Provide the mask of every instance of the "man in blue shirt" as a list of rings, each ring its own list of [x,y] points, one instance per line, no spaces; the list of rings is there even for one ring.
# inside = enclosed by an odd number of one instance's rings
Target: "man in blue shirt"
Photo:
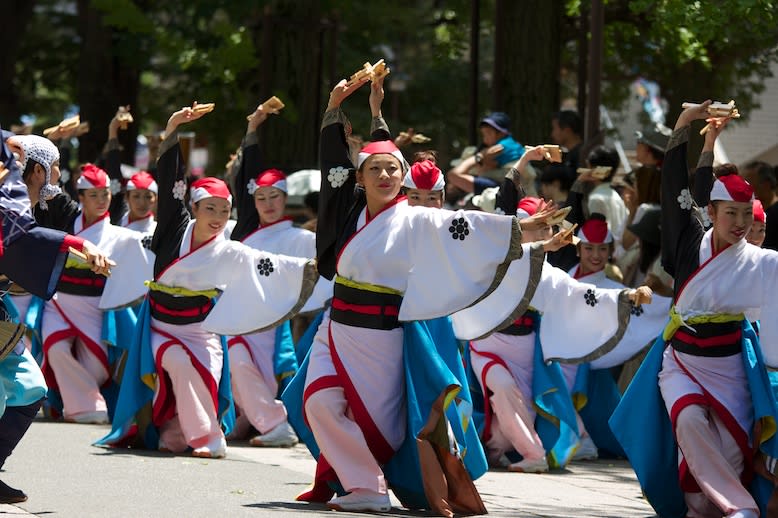
[[[510,129],[510,119],[508,115],[502,112],[493,112],[481,120],[479,127],[482,139],[482,144],[479,151],[472,157],[464,160],[453,169],[448,172],[447,181],[467,193],[481,194],[486,188],[499,186],[509,166],[516,162],[524,153],[524,147],[512,137]]]

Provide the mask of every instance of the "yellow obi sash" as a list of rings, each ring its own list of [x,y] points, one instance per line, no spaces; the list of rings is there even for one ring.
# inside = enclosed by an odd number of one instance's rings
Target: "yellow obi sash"
[[[402,296],[404,292],[387,287],[368,283],[364,283],[348,279],[337,274],[335,278],[335,283],[345,287],[359,290],[385,294]]]
[[[722,323],[739,322],[745,318],[745,314],[725,314],[727,313],[692,316],[685,320],[678,312],[673,304],[670,310],[670,319],[663,332],[663,337],[664,341],[669,341],[681,327],[691,327],[697,324]]]
[[[184,325],[201,322],[205,319],[213,307],[214,299],[219,293],[218,289],[202,290],[192,290],[181,287],[173,287],[152,281],[147,281],[143,284],[149,287],[149,300],[151,315],[158,320],[171,324]]]
[[[175,287],[162,284],[155,281],[145,281],[144,283],[150,290],[165,293],[169,295],[178,296],[191,297],[204,296],[208,298],[213,298],[220,294],[219,290],[215,289],[195,291],[182,287]]]

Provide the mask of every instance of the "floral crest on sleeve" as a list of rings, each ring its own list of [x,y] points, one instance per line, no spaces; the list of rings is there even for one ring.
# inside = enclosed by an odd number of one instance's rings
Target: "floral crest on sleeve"
[[[599,302],[597,299],[595,291],[592,289],[587,289],[586,293],[584,295],[585,303],[590,306],[593,307]]]
[[[713,224],[705,207],[698,207],[697,212],[700,221],[704,229],[709,229]]]
[[[255,179],[251,178],[253,179],[250,179],[247,185],[247,190],[250,195],[253,195],[258,188],[258,186]]]
[[[273,262],[270,258],[262,258],[257,265],[258,270],[260,275],[265,276],[269,276],[275,270]]]
[[[186,183],[182,180],[177,180],[172,188],[172,192],[174,199],[180,200],[184,200],[186,191]]]
[[[683,189],[677,198],[677,200],[682,210],[690,210],[692,206],[692,197],[688,189]]]
[[[461,217],[452,219],[449,230],[454,240],[464,240],[466,236],[470,234],[469,224],[467,220],[463,217]]]
[[[333,188],[338,188],[345,184],[347,177],[348,179],[349,170],[341,166],[330,168],[327,178]]]
[[[115,178],[114,178],[110,180],[110,192],[114,195],[118,194],[121,190],[122,184],[121,186],[121,181]]]

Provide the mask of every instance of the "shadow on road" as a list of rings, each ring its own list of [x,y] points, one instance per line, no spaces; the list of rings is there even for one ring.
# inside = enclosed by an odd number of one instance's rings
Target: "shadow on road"
[[[277,502],[266,502],[243,505],[246,507],[259,509],[291,511],[305,513],[303,512],[319,513],[329,510],[325,504],[300,502]],[[381,513],[381,516],[411,517],[416,516],[435,516],[431,513],[422,511],[410,511],[393,507],[389,513]],[[338,512],[337,516],[364,516],[364,513],[358,513]]]

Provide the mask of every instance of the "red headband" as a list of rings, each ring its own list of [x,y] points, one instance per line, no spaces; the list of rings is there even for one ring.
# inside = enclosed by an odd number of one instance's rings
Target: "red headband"
[[[411,167],[409,173],[404,177],[403,186],[407,188],[428,190],[435,191],[440,191],[444,189],[445,184],[442,172],[432,161],[428,160],[414,163]]]
[[[104,189],[109,187],[109,178],[107,173],[102,169],[91,163],[87,163],[81,167],[81,174],[77,181],[77,190],[90,189]]]
[[[204,177],[194,182],[191,186],[191,199],[192,203],[196,203],[204,199],[212,197],[221,198],[226,200],[231,203],[233,200],[227,185],[223,180],[213,177]]]

